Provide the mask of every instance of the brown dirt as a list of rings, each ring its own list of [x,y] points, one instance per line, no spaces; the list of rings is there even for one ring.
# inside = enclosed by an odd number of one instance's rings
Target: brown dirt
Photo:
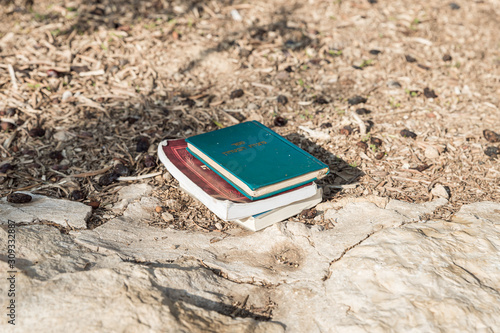
[[[432,200],[431,190],[437,183],[450,188],[450,202],[438,212],[437,217],[449,217],[462,204],[485,200],[500,201],[499,159],[485,154],[486,147],[499,147],[499,142],[488,142],[482,131],[488,129],[500,134],[500,46],[498,38],[500,8],[497,1],[457,1],[458,10],[440,1],[334,1],[132,1],[36,1],[31,10],[11,4],[0,6],[0,111],[3,125],[0,134],[0,196],[4,196],[18,189],[28,189],[51,196],[69,198],[73,190],[83,191],[82,202],[98,205],[89,227],[95,227],[111,216],[108,209],[116,199],[116,191],[128,182],[98,179],[109,174],[118,162],[128,167],[131,177],[166,171],[156,158],[156,148],[161,139],[186,137],[252,119],[261,121],[331,166],[331,175],[319,183],[325,186],[325,200],[372,194],[413,202]],[[143,179],[154,186],[158,197],[175,200],[175,205],[162,207],[174,213],[175,221],[165,224],[159,217],[153,224],[208,231],[228,229],[232,224],[218,221],[213,214],[177,189],[177,181],[159,176]],[[319,224],[304,214],[294,220]],[[417,134],[414,139],[400,135],[403,129]],[[230,14],[235,9],[243,19],[236,22]],[[354,105],[356,95],[367,101]],[[72,95],[63,101],[63,93],[70,91]],[[244,95],[232,93],[241,88]]]

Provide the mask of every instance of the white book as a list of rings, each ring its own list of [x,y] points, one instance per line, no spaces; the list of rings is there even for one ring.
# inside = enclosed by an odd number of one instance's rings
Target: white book
[[[286,206],[290,204],[313,196],[317,194],[318,188],[316,184],[312,182],[306,185],[266,198],[253,201],[247,198],[222,178],[189,153],[186,149],[187,145],[184,140],[165,140],[160,143],[158,149],[158,154],[159,158],[173,177],[176,178],[185,190],[201,202],[221,219],[226,221],[244,218],[272,210],[276,208]]]
[[[282,221],[300,213],[301,212],[306,209],[312,208],[322,201],[322,189],[318,187],[316,194],[308,198],[294,202],[288,205],[270,210],[259,214],[240,219],[230,220],[233,222],[251,231],[257,231],[278,222]],[[180,184],[181,189],[191,196],[196,199],[196,197]]]
[[[280,222],[293,216],[298,214],[304,210],[312,208],[322,201],[322,189],[318,188],[316,195],[312,197],[292,203],[286,206],[274,209],[267,212],[241,219],[237,219],[232,221],[251,231],[258,231],[275,223]]]

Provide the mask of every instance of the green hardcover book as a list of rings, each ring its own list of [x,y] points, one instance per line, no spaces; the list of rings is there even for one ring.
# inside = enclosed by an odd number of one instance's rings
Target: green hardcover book
[[[257,121],[250,121],[212,132],[202,134],[186,139],[188,151],[238,189],[250,199],[255,200],[267,197],[323,177],[328,174],[329,170],[328,166]]]

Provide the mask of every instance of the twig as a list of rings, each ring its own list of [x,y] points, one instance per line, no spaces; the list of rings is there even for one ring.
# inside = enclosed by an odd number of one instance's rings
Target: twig
[[[156,173],[152,173],[139,176],[121,177],[118,178],[119,181],[128,181],[139,180],[154,177],[162,174],[162,172],[154,172]]]
[[[244,309],[245,309],[247,301],[248,301],[249,297],[249,295],[247,295],[244,300],[240,307],[238,307],[231,313],[231,317],[235,317]]]
[[[14,90],[18,90],[18,86],[17,81],[15,74],[15,72],[12,65],[10,64],[8,64],[8,69],[10,76],[11,80]]]
[[[239,124],[241,122],[238,120],[234,117],[230,115],[230,114],[223,110],[224,113],[223,114],[227,117],[235,124]]]
[[[351,114],[354,119],[358,124],[360,128],[360,133],[361,135],[365,135],[366,133],[366,125],[364,123],[357,114],[353,112],[352,114]]]
[[[9,152],[4,146],[5,144],[4,142],[4,145],[0,145],[0,148],[4,150],[9,157],[13,156],[9,153]]]
[[[71,175],[69,176],[72,177],[81,178],[95,176],[106,172],[112,168],[112,166],[109,166],[102,169],[94,171],[77,174]]]
[[[8,149],[13,141],[16,135],[17,135],[17,131],[15,131],[4,141],[3,146],[3,148]],[[10,157],[10,154],[9,155]]]
[[[336,189],[349,189],[356,188],[361,183],[353,183],[353,184],[335,185],[326,185],[325,187]]]
[[[393,179],[405,181],[409,181],[418,183],[431,184],[431,182],[426,180],[418,179],[414,179],[408,178],[397,176],[392,176]]]
[[[12,192],[22,191],[30,189],[38,186],[44,184],[42,183],[37,183],[39,184],[35,184],[27,186],[20,188],[12,189]]]
[[[270,90],[270,91],[274,89],[274,87],[270,85],[260,83],[256,82],[252,82],[251,85],[256,87],[263,88]]]
[[[90,76],[96,76],[103,75],[105,74],[104,70],[100,69],[100,70],[84,72],[79,73],[79,76],[83,77]]]

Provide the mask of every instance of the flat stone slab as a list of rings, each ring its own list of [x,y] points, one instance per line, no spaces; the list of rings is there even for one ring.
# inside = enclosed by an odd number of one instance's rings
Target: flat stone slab
[[[139,183],[137,184],[133,184],[125,186],[118,191],[119,198],[117,203],[113,206],[112,210],[117,213],[123,211],[128,205],[136,200],[140,199],[143,197],[147,197],[152,192],[153,188],[149,185],[145,183]]]
[[[77,202],[61,199],[56,199],[26,192],[19,192],[31,195],[33,200],[30,203],[18,204],[7,202],[6,198],[0,199],[0,224],[6,224],[10,220],[19,223],[33,223],[43,220],[55,223],[65,227],[69,227],[79,229],[86,228],[86,222],[91,215],[92,209],[90,206]]]
[[[107,255],[93,252],[74,243],[73,237],[61,234],[57,229],[44,225],[21,226],[16,230],[18,254],[18,273],[16,277],[16,290],[17,318],[15,326],[9,325],[5,319],[0,321],[0,332],[79,332],[83,330],[94,332],[228,332],[244,332],[279,333],[284,332],[284,325],[271,321],[256,320],[248,317],[248,311],[238,312],[238,308],[232,305],[235,301],[243,302],[246,295],[255,294],[259,288],[251,285],[240,285],[217,276],[210,270],[202,267],[194,260],[181,260],[174,263],[160,262],[154,263],[125,262],[115,255]],[[269,301],[263,293],[260,297],[253,297],[252,303],[265,308]],[[1,256],[0,271],[5,272],[12,270]],[[7,233],[0,227],[0,240],[4,245],[7,241]],[[7,297],[7,283],[0,283],[0,292]],[[240,313],[240,317],[233,318],[233,314]]]
[[[84,230],[76,234],[76,242],[91,249],[116,253],[128,260],[153,261],[158,260],[176,260],[188,254],[197,258],[209,267],[225,271],[228,277],[243,282],[251,281],[266,284],[293,283],[327,275],[331,260],[342,254],[345,249],[354,246],[371,234],[384,228],[398,226],[405,222],[413,221],[415,216],[407,217],[394,210],[381,208],[370,202],[351,202],[338,211],[333,209],[326,212],[325,218],[331,220],[333,228],[328,231],[316,226],[308,226],[302,223],[279,223],[256,233],[244,233],[238,229],[234,230],[236,237],[228,237],[215,233],[207,233],[178,231],[171,229],[153,229],[143,222],[138,222],[140,218],[147,219],[156,202],[151,203],[143,197],[140,202],[129,205],[123,217],[116,218],[93,230]],[[426,204],[413,206],[414,210],[432,212],[435,205]]]
[[[409,204],[398,201],[382,202],[372,200],[347,202],[343,207],[323,205],[330,223],[329,229],[292,222],[279,223],[256,233],[234,228],[229,234],[180,231],[154,228],[135,216],[116,218],[93,230],[76,231],[67,236],[48,225],[18,226],[16,230],[18,301],[22,305],[16,332],[43,331],[47,326],[76,332],[83,327],[96,331],[245,332],[313,332],[497,331],[500,323],[500,203],[482,202],[463,206],[449,221],[424,219],[445,201],[440,199],[424,204]],[[146,199],[133,203],[130,212],[148,211],[154,203]],[[0,254],[0,271],[8,270],[6,255]],[[0,244],[7,244],[7,233],[4,226],[0,231]],[[6,322],[1,321],[0,331],[10,332]],[[0,294],[7,295],[6,284],[0,284]]]

